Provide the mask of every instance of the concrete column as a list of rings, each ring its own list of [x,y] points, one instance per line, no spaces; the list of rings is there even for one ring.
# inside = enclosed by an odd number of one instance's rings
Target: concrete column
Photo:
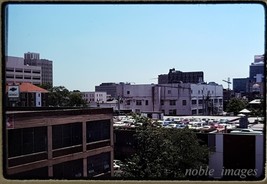
[[[82,124],[82,137],[83,153],[87,152],[86,151],[86,121],[83,121]],[[85,158],[87,157],[83,158],[83,177],[87,177],[87,158]]]
[[[264,144],[263,135],[256,135],[255,138],[255,169],[257,169],[256,172],[256,177],[260,177],[263,173],[264,161],[264,152],[263,147],[264,149]]]
[[[48,175],[49,177],[53,177],[53,167],[51,161],[53,156],[52,153],[52,125],[48,125],[47,128],[47,136],[48,152]]]
[[[215,151],[211,156],[210,154],[209,163],[209,167],[210,171],[212,169],[214,170],[214,174],[210,177],[217,178],[221,178],[223,177],[222,173],[223,165],[223,134],[216,134],[215,137]]]

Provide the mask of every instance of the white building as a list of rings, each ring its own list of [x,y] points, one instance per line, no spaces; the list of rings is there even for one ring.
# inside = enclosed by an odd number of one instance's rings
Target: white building
[[[120,110],[131,110],[136,113],[149,112],[162,112],[166,115],[213,115],[222,113],[223,105],[223,89],[222,85],[210,84],[192,84],[186,83],[182,84],[158,84],[124,85],[123,91],[121,97]]]
[[[98,103],[106,103],[107,101],[107,93],[105,92],[81,92],[82,94],[83,99],[87,101],[89,103],[95,104]]]
[[[30,83],[36,85],[37,85],[41,84],[42,78],[41,66],[34,66],[24,65],[24,58],[8,56],[6,58],[6,82],[7,84],[11,84],[16,83],[14,84],[25,83]]]

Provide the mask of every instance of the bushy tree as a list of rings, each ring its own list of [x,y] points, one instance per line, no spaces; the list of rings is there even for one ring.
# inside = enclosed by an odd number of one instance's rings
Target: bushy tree
[[[52,87],[49,91],[50,91],[48,97],[48,104],[52,106],[59,107],[78,107],[83,106],[81,107],[86,107],[87,103],[86,102],[82,97],[81,93],[76,90],[76,92],[71,92],[66,88],[63,86],[54,86],[56,87]]]
[[[128,159],[125,167],[123,176],[126,178],[155,179],[163,178],[168,179],[179,179],[186,178],[185,174],[187,169],[199,169],[201,165],[203,167],[207,166],[209,154],[209,150],[207,146],[199,144],[198,140],[195,133],[188,128],[182,129],[171,129],[159,128],[148,126],[137,130],[136,138],[137,142],[137,148],[136,153],[129,159]]]
[[[230,100],[226,106],[226,111],[229,112],[233,112],[235,115],[239,113],[239,111],[240,111],[246,107],[248,103],[246,100],[239,98],[234,98],[230,99]]]

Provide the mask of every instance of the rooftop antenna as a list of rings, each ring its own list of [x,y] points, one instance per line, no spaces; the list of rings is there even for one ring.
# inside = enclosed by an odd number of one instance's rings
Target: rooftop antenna
[[[230,83],[230,79],[229,76],[227,81],[225,80],[221,80],[227,83],[228,85],[228,92],[230,90],[230,86],[231,82]]]

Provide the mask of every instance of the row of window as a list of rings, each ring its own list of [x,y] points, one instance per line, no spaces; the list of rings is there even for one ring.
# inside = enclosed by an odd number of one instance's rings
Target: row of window
[[[30,79],[35,80],[40,80],[41,78],[37,76],[25,76],[15,75],[17,76],[11,75],[6,75],[6,78],[11,79],[15,79],[13,78],[18,79],[29,79],[32,80]]]
[[[22,72],[26,73],[30,73],[39,74],[42,72],[39,70],[34,70],[24,69],[24,70],[21,68],[6,68],[6,72],[15,72],[13,71],[20,73],[24,73]]]
[[[222,104],[222,99],[210,99],[210,102],[216,103],[220,102],[218,103]],[[197,103],[197,100],[193,100],[191,101],[192,105],[196,105]],[[199,101],[198,99],[198,103],[199,105],[203,104],[203,100],[201,98]]]
[[[33,127],[35,128],[12,129],[8,131],[8,156],[11,157],[33,153],[47,151],[47,127]],[[72,124],[56,125],[52,125],[52,148],[55,149],[77,145],[82,145],[82,123],[70,123]],[[89,143],[103,140],[110,139],[110,120],[99,120],[101,121],[87,122],[86,125],[86,142]]]
[[[94,97],[95,95],[93,94],[84,94],[84,97]],[[101,94],[97,94],[96,93],[96,97],[103,97],[105,95]]]
[[[169,100],[169,104],[170,106],[174,106],[178,103],[175,102],[178,100]],[[185,106],[187,105],[187,101],[186,100],[182,100],[182,105]],[[161,105],[164,105],[165,103],[165,101],[163,100],[161,100]]]
[[[83,159],[78,159],[53,165],[53,178],[56,179],[72,179],[85,177],[83,175],[83,163]],[[104,173],[110,172],[112,167],[111,162],[110,152],[105,152],[100,154],[88,157],[87,158],[87,177],[91,177]],[[48,176],[48,167],[44,167],[42,168],[36,169],[20,173],[13,175],[14,178],[33,179],[47,178]]]

